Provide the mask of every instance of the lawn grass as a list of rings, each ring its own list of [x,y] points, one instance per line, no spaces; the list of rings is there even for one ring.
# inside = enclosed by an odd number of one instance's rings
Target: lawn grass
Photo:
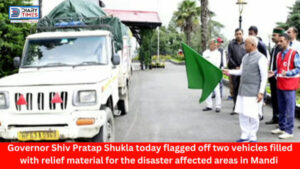
[[[175,58],[171,58],[170,60],[177,63],[184,63],[184,60],[180,60]]]

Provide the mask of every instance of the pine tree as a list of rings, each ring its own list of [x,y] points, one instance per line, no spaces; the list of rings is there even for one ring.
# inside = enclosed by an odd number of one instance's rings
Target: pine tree
[[[279,26],[285,28],[283,29],[287,29],[291,26],[295,26],[300,32],[300,1],[296,1],[294,5],[292,6],[294,7],[290,7],[290,11],[291,10],[287,19],[286,23],[278,23]],[[300,34],[298,34],[298,38],[296,39],[300,39]]]

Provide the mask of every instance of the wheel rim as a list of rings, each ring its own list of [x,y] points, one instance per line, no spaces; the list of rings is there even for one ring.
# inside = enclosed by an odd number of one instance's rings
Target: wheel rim
[[[112,138],[113,132],[113,128],[110,120],[108,121],[107,122],[106,127],[107,133],[106,137],[107,141],[110,141]]]

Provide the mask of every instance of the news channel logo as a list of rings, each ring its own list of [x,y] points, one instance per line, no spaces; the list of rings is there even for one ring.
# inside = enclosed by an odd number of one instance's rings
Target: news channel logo
[[[12,23],[22,23],[26,22],[33,23],[38,21],[39,18],[40,20],[40,7],[38,6],[10,6],[9,9],[9,19],[10,19]]]

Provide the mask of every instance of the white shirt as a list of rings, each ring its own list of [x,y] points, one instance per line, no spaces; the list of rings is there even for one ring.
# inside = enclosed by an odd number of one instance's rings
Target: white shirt
[[[214,65],[219,68],[221,63],[221,54],[218,50],[218,49],[212,51],[208,49],[203,52],[203,57],[207,60]]]
[[[259,93],[264,93],[267,82],[268,76],[268,61],[266,57],[260,57],[259,61],[258,62],[259,69],[260,71],[261,79]],[[245,56],[242,61],[242,62],[241,66],[239,70],[229,70],[229,74],[234,75],[241,75],[242,73],[243,63]]]
[[[291,41],[292,45],[290,47],[295,50],[299,53],[300,53],[300,42],[296,40],[292,40],[294,41]]]

